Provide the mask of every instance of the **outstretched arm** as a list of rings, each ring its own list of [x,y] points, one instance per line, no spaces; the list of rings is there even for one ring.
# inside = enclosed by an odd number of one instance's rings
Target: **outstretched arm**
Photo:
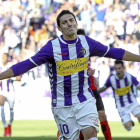
[[[140,56],[127,51],[126,50],[123,56],[123,60],[130,61],[140,62]]]
[[[10,67],[9,69],[5,71],[0,74],[0,80],[12,78],[10,77],[14,77],[14,74],[12,69]]]
[[[106,90],[108,88],[104,87],[101,87],[103,88],[99,88],[98,92],[100,93]]]

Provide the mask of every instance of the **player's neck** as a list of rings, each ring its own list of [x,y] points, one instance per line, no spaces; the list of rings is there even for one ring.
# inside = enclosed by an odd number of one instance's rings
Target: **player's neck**
[[[73,34],[75,35],[67,36],[63,35],[64,40],[73,40],[77,38],[77,34]]]
[[[125,75],[125,73],[122,73],[124,74],[120,77],[117,78],[122,79],[123,79]]]

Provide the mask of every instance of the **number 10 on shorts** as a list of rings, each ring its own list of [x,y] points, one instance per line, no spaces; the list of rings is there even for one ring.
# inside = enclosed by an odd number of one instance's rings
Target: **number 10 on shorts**
[[[64,133],[65,134],[69,134],[69,130],[67,124],[62,124],[64,125],[59,124],[60,130],[62,135]]]

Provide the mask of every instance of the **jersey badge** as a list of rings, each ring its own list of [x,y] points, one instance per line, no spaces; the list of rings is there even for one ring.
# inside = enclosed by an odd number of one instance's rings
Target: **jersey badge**
[[[82,47],[80,52],[82,52],[80,53],[84,56],[86,53],[86,51],[84,47]]]

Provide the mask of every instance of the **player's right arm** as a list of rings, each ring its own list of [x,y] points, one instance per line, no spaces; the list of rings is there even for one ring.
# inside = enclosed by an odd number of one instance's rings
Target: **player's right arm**
[[[52,60],[53,58],[53,53],[52,44],[50,40],[44,47],[42,47],[40,51],[35,55],[29,59],[26,60],[21,62],[14,65],[10,68],[4,72],[3,71],[0,75],[0,80],[1,80],[13,77],[18,76],[24,73],[37,66],[41,66],[40,65]]]
[[[110,77],[109,77],[106,82],[104,86],[98,89],[99,94],[100,93],[104,91],[109,87],[111,86]]]
[[[0,74],[0,80],[12,78],[10,77],[14,77],[14,74],[12,69],[10,67],[9,69],[5,71]]]
[[[103,88],[99,88],[98,92],[100,93],[106,90],[108,88],[104,87],[101,87]]]

